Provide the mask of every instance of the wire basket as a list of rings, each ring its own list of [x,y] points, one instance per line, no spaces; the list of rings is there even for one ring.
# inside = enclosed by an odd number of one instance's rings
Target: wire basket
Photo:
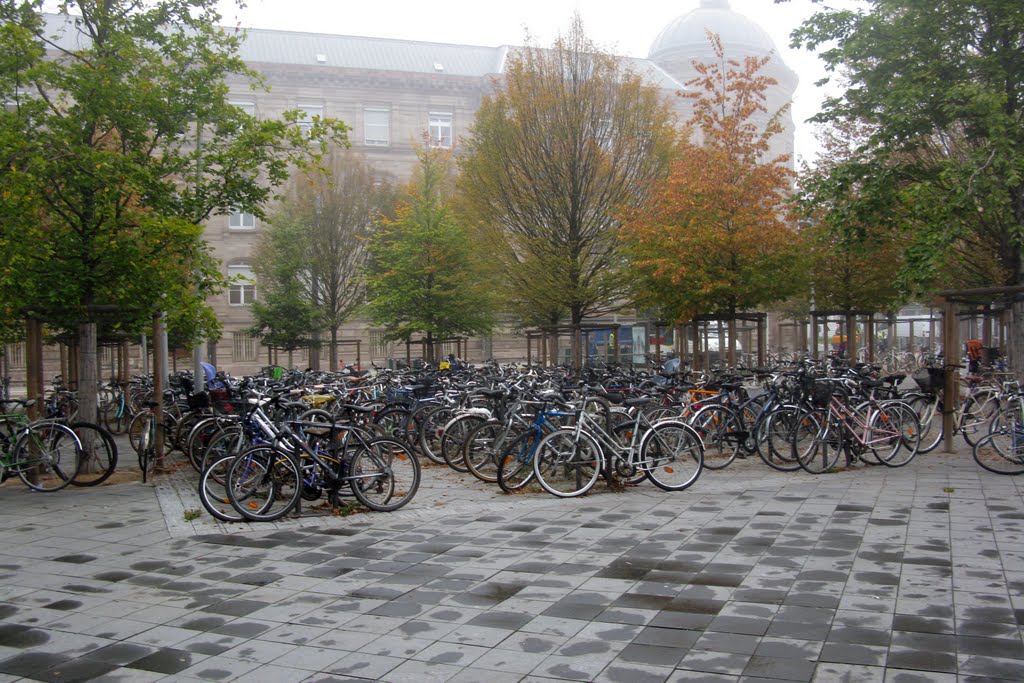
[[[828,406],[834,391],[834,383],[827,381],[816,381],[811,390],[809,398],[812,404],[819,407],[823,407]]]
[[[945,368],[925,367],[914,371],[911,375],[912,379],[916,382],[922,392],[929,394],[934,394],[942,390],[945,384]]]

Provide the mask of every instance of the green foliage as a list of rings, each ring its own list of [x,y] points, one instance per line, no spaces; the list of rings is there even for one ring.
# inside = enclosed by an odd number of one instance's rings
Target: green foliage
[[[817,205],[835,203],[857,216],[859,223],[897,232],[909,240],[900,276],[905,288],[918,293],[940,288],[1024,283],[1024,34],[1024,8],[1018,0],[868,0],[865,12],[822,10],[793,34],[793,44],[819,50],[828,68],[847,82],[843,96],[829,101],[817,119],[824,122],[865,122],[872,132],[855,153],[808,188],[808,200]]]
[[[474,230],[481,252],[488,256],[495,286],[501,287],[503,301],[525,321],[549,323],[567,315],[575,326],[588,316],[601,314],[624,304],[627,280],[623,275],[621,246],[617,238],[621,210],[642,204],[647,195],[647,183],[664,174],[675,133],[670,109],[658,90],[645,84],[641,76],[624,67],[624,61],[599,49],[586,36],[577,16],[568,31],[549,49],[527,47],[509,54],[505,77],[482,102],[460,158],[461,208]]]
[[[335,149],[324,159],[323,168],[296,175],[272,215],[270,224],[261,233],[255,254],[254,267],[259,277],[261,293],[281,299],[279,292],[289,292],[285,298],[304,302],[314,313],[309,332],[326,329],[331,332],[332,341],[336,340],[338,329],[364,300],[365,292],[361,271],[366,259],[366,243],[371,222],[394,201],[390,185],[380,179],[363,157],[345,150]],[[264,334],[275,326],[274,318],[260,318]],[[331,367],[336,367],[336,348],[329,346]],[[292,321],[280,320],[281,325],[290,326]],[[254,313],[259,317],[259,307],[254,307]]]
[[[192,334],[217,335],[212,316],[202,312],[201,299],[224,285],[202,244],[200,224],[211,215],[238,207],[259,214],[273,187],[288,177],[292,164],[308,159],[319,139],[344,133],[344,127],[322,120],[307,137],[294,124],[298,113],[290,112],[280,120],[258,120],[229,104],[227,78],[259,82],[237,54],[242,36],[218,28],[214,0],[87,0],[58,2],[58,15],[41,16],[41,0],[0,4],[5,53],[0,60],[0,97],[13,104],[0,115],[0,160],[4,160],[0,215],[0,303],[24,314],[33,314],[69,331],[82,321],[104,319],[124,331],[144,329],[156,310],[172,311],[170,321]]]
[[[422,333],[430,341],[461,335],[483,334],[489,331],[493,324],[491,296],[473,263],[470,244],[464,229],[455,219],[445,199],[444,191],[451,183],[452,166],[448,152],[440,149],[426,149],[419,152],[418,176],[410,185],[407,198],[399,204],[393,219],[383,218],[376,224],[368,246],[369,260],[366,272],[369,301],[365,309],[374,322],[384,326],[387,338],[409,340],[415,333]]]

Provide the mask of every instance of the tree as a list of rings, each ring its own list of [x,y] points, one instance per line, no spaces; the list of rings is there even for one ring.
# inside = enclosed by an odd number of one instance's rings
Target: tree
[[[793,175],[786,157],[766,158],[771,137],[781,132],[780,112],[768,114],[765,126],[757,122],[767,114],[764,91],[776,82],[759,73],[770,57],[747,57],[742,63],[727,59],[718,36],[709,35],[718,62],[694,64],[699,76],[686,84],[695,88],[693,114],[680,136],[678,154],[667,177],[653,185],[650,203],[631,212],[622,230],[638,284],[640,301],[661,310],[679,323],[699,314],[720,313],[730,321],[730,352],[734,349],[736,335],[732,327],[736,313],[780,300],[800,289],[799,268],[800,247],[787,207]]]
[[[296,124],[297,110],[277,120],[258,120],[229,103],[226,78],[240,77],[258,87],[259,81],[237,55],[242,35],[217,28],[216,0],[67,0],[57,3],[58,15],[43,16],[41,0],[5,0],[0,6],[5,55],[0,61],[0,95],[9,105],[0,117],[0,154],[5,192],[0,197],[4,253],[0,267],[0,302],[63,329],[76,329],[83,352],[79,390],[83,416],[96,416],[95,322],[102,316],[115,316],[124,329],[140,329],[157,310],[200,311],[203,295],[218,282],[216,265],[204,249],[201,224],[211,215],[240,208],[262,216],[262,205],[323,138],[343,135],[344,127],[325,119],[304,133]]]
[[[424,354],[427,361],[433,361],[435,342],[455,336],[487,333],[493,325],[491,296],[474,265],[470,246],[465,230],[455,219],[446,199],[452,184],[453,165],[447,149],[420,149],[417,174],[395,212],[395,218],[381,218],[376,224],[368,245],[369,259],[366,271],[368,294],[367,311],[374,323],[384,325],[387,339],[408,341],[416,332],[425,335]]]
[[[858,200],[854,208],[873,222],[911,238],[900,278],[907,288],[920,294],[951,286],[974,286],[983,276],[1001,278],[984,284],[1016,285],[1024,283],[1024,173],[1024,8],[1014,0],[867,0],[865,11],[822,10],[793,33],[793,43],[819,52],[827,67],[845,78],[844,95],[826,101],[818,121],[865,121],[874,129],[849,162],[838,166],[813,190],[815,202],[850,196],[852,187]],[[1020,372],[1024,367],[1024,343],[1017,324],[1011,339],[1011,364]],[[1014,316],[1024,315],[1024,304],[1014,305]]]
[[[626,284],[621,267],[621,249],[617,237],[620,209],[641,205],[646,197],[646,183],[664,174],[674,130],[669,104],[620,58],[601,52],[586,36],[578,15],[566,35],[558,38],[550,50],[527,46],[509,56],[505,77],[495,83],[495,93],[483,99],[460,159],[461,191],[467,213],[495,261],[510,299],[549,318],[564,311],[577,332],[584,319],[625,305]],[[580,364],[581,351],[577,333],[573,339],[575,363]]]
[[[331,336],[328,347],[329,363],[332,369],[338,366],[338,333],[341,326],[365,300],[365,285],[360,274],[366,260],[366,243],[372,222],[394,203],[392,187],[360,156],[343,149],[333,149],[325,159],[322,168],[313,169],[294,178],[286,195],[273,213],[269,227],[261,235],[255,255],[254,264],[261,283],[261,291],[273,294],[279,285],[293,292],[291,299],[295,304],[302,300],[312,309],[311,342],[315,351],[319,343],[319,330],[326,329]],[[260,305],[252,310],[269,331],[275,324],[291,325],[278,316],[262,317]]]

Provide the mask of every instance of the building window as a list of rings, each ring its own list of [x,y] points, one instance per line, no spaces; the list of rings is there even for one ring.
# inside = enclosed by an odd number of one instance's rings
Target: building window
[[[256,110],[255,103],[251,101],[236,100],[230,102],[231,105],[240,109],[248,115],[254,117],[256,116]]]
[[[230,281],[229,298],[229,304],[233,306],[249,305],[256,300],[256,276],[250,265],[230,265],[228,269],[228,277]]]
[[[366,145],[379,146],[385,146],[389,145],[389,124],[390,112],[386,109],[364,109],[364,142]]]
[[[429,114],[428,131],[431,146],[435,147],[448,148],[452,147],[452,123],[453,115],[450,113],[441,113],[433,112]]]
[[[319,119],[323,117],[323,107],[320,105],[299,103],[297,106],[303,113],[298,120],[298,125],[306,135],[314,124],[314,118]]]
[[[370,330],[369,334],[370,348],[371,355],[376,358],[382,357],[386,357],[389,352],[389,345],[385,338],[385,334],[383,330]]]
[[[25,369],[25,344],[23,343],[7,344],[7,349],[9,369]]]
[[[255,230],[255,214],[244,212],[237,210],[233,210],[229,217],[229,229],[234,230]]]
[[[243,332],[234,332],[232,340],[233,342],[233,361],[246,361],[251,362],[257,360],[257,350],[258,346],[256,337]]]

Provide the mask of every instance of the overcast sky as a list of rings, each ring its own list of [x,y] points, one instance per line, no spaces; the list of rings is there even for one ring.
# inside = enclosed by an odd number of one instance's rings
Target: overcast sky
[[[699,6],[700,0],[514,0],[507,2],[489,2],[485,0],[448,0],[432,3],[415,0],[396,0],[371,2],[347,0],[247,0],[247,7],[240,11],[231,0],[221,0],[224,24],[255,28],[289,30],[491,46],[522,43],[527,30],[539,46],[550,45],[559,32],[565,32],[574,12],[579,11],[588,37],[616,54],[645,58],[658,33],[673,19]],[[793,112],[797,127],[797,157],[813,158],[816,148],[811,127],[803,122],[817,112],[823,95],[813,84],[825,74],[816,55],[788,48],[790,32],[818,8],[811,0],[793,0],[779,5],[770,0],[730,0],[731,9],[756,21],[771,35],[784,62],[800,75],[800,85],[794,97]]]

